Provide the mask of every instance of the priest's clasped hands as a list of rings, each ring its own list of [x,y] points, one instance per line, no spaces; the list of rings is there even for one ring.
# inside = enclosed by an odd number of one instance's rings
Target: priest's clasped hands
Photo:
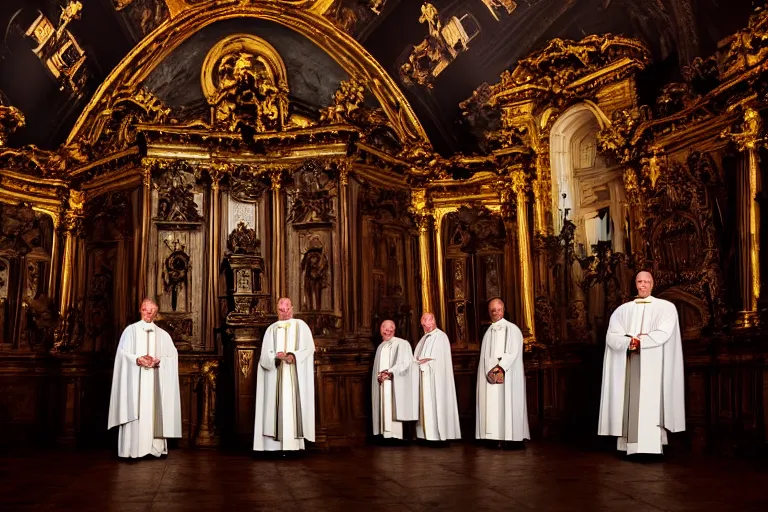
[[[380,384],[387,380],[391,380],[393,378],[393,374],[391,372],[387,371],[383,371],[378,373],[377,379]]]
[[[289,364],[294,364],[295,362],[295,356],[292,354],[287,354],[284,352],[279,352],[275,355],[278,361],[283,361]]]
[[[497,365],[487,373],[487,381],[491,384],[504,384],[505,373],[503,369]]]
[[[148,369],[155,368],[159,367],[160,359],[155,358],[147,354],[136,359],[136,364],[141,367],[147,368]]]
[[[639,333],[638,337],[632,337],[629,344],[628,349],[629,352],[638,352],[641,346],[641,343],[639,337],[640,336],[644,335]]]

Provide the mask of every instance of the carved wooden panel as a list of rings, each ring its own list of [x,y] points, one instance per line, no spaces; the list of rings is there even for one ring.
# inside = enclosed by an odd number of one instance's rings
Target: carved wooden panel
[[[169,331],[179,351],[202,350],[205,338],[202,334],[202,315],[205,302],[205,273],[208,266],[205,253],[206,231],[203,227],[205,204],[206,188],[197,182],[194,173],[185,162],[173,162],[163,173],[154,178],[152,196],[152,219],[150,239],[147,294],[156,300],[159,306],[157,324]]]

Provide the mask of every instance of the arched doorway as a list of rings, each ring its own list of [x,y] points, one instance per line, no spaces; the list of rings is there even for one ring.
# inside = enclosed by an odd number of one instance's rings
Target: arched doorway
[[[625,252],[625,224],[626,208],[621,166],[612,164],[597,152],[597,134],[601,127],[597,117],[589,105],[582,103],[570,108],[560,116],[550,132],[550,153],[552,174],[553,220],[556,234],[562,231],[566,218],[575,224],[574,239],[575,254],[582,259],[596,253],[598,243],[607,244],[615,252]]]

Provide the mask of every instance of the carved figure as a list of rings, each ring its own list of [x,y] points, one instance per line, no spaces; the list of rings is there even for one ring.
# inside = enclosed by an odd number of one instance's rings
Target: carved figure
[[[322,243],[318,237],[313,237],[310,242],[310,246],[302,258],[300,268],[303,275],[303,289],[304,295],[303,300],[305,308],[311,311],[320,311],[322,308],[322,292],[329,284],[328,280],[329,274],[329,263],[324,251]]]
[[[264,63],[252,54],[242,52],[225,56],[219,64],[218,69],[220,90],[213,100],[214,110],[214,125],[229,131],[235,131],[241,122],[253,128],[256,132],[275,131],[280,128],[280,113],[281,91]]]
[[[158,219],[165,221],[188,222],[199,222],[203,220],[203,216],[199,213],[195,202],[191,175],[173,165],[156,185],[159,190],[158,213]]]
[[[237,226],[232,232],[227,239],[227,249],[235,254],[261,255],[261,242],[255,230],[247,227],[243,221],[240,221]]]
[[[172,310],[177,311],[178,292],[181,287],[187,285],[187,275],[191,267],[190,262],[190,257],[185,251],[185,246],[176,240],[171,244],[165,239],[165,244],[170,252],[169,256],[165,259],[163,272],[162,276],[165,292],[171,292]]]

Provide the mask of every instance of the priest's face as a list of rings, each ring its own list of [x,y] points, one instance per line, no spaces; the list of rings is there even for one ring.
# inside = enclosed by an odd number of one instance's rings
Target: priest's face
[[[636,287],[638,291],[638,295],[640,298],[644,298],[648,297],[651,293],[653,286],[653,278],[649,272],[641,272],[637,274],[636,281]]]
[[[278,320],[288,320],[292,318],[293,313],[292,304],[290,299],[281,299],[278,303]]]
[[[395,324],[391,321],[384,321],[380,328],[380,333],[384,341],[388,341],[394,336],[395,330]]]
[[[421,324],[425,332],[429,333],[436,328],[436,324],[434,315],[430,314],[423,315],[421,320]]]
[[[153,322],[155,316],[158,310],[157,305],[152,302],[148,300],[144,300],[141,305],[140,310],[141,319],[146,322],[149,323]]]
[[[500,300],[496,299],[489,302],[489,315],[492,322],[494,323],[503,318],[504,312],[504,303]]]

